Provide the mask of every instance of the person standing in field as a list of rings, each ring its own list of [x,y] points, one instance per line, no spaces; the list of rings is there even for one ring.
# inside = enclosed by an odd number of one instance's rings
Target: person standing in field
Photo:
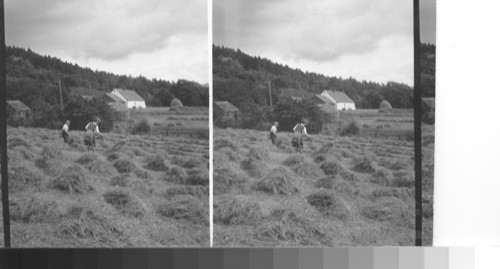
[[[277,137],[277,128],[279,125],[279,123],[278,122],[274,122],[274,124],[271,128],[270,133],[270,138],[273,145],[275,145]]]
[[[62,128],[62,137],[65,143],[68,143],[69,133],[69,127],[71,123],[69,120],[66,120],[66,121]]]
[[[92,150],[94,153],[94,151],[96,144],[95,140],[95,136],[101,136],[98,125],[101,121],[99,117],[98,117],[93,121],[88,123],[85,128],[87,132],[85,136],[84,142],[88,149],[88,150]]]
[[[302,153],[303,149],[303,138],[304,136],[309,137],[311,136],[307,133],[306,127],[309,123],[307,119],[303,119],[301,123],[296,124],[293,130],[295,134],[295,135],[292,141],[292,145],[295,149],[301,153]]]

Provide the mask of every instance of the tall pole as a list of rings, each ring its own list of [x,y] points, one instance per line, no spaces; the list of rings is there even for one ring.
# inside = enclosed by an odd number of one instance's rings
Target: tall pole
[[[6,65],[5,30],[4,1],[0,0],[0,105],[0,134],[1,166],[1,176],[2,198],[3,221],[4,231],[3,229],[4,237],[4,247],[10,247],[11,244],[10,239],[10,219],[9,204],[8,181],[7,138],[6,109],[6,69]]]
[[[63,103],[62,92],[61,81],[59,78],[59,87],[60,99],[60,103],[62,109],[63,107]]]
[[[420,71],[421,67],[420,58],[420,51],[421,47],[420,40],[420,35],[419,4],[419,0],[414,0],[414,8],[413,6],[414,14],[414,138],[415,160],[415,246],[422,246],[422,167],[422,160],[421,137],[421,75]]]
[[[272,110],[273,107],[272,99],[271,88],[271,84],[269,79],[268,84],[269,92],[270,104]]]

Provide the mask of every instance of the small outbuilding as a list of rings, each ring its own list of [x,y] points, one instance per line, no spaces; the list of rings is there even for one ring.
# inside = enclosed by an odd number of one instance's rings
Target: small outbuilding
[[[239,109],[232,104],[227,101],[215,101],[214,104],[213,109],[214,121],[217,123],[233,123],[238,119],[239,113]]]
[[[29,107],[24,104],[24,103],[18,100],[8,100],[7,103],[7,116],[10,120],[14,120],[15,121],[21,119],[27,119],[29,116],[31,111]]]

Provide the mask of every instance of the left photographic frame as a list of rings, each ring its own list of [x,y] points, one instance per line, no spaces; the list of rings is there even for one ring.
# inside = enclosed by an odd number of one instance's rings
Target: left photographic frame
[[[4,2],[5,22],[6,107],[10,240],[13,247],[210,247],[209,208],[209,92],[207,2],[202,0],[184,1],[109,1],[73,2],[20,0]],[[5,244],[3,235],[0,244]]]

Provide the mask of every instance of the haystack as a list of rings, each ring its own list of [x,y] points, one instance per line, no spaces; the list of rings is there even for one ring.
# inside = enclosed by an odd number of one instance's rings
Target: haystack
[[[345,202],[339,197],[328,191],[324,190],[320,190],[311,194],[307,196],[307,202],[313,206],[326,216],[330,216],[340,220],[344,220],[348,217],[350,212],[349,208]]]
[[[253,202],[249,202],[243,201],[234,197],[228,197],[225,199],[215,201],[214,206],[214,222],[225,225],[254,225],[259,222],[263,219],[263,213],[261,207],[258,203]]]
[[[182,103],[179,99],[175,98],[171,101],[170,108],[173,110],[175,110],[183,108],[183,104]]]
[[[127,191],[119,189],[115,189],[107,192],[103,195],[105,201],[110,204],[123,214],[130,215],[139,218],[143,217],[146,211],[144,207],[138,199],[127,192]]]
[[[208,208],[205,204],[195,197],[190,195],[179,195],[174,197],[168,201],[160,204],[157,208],[157,213],[162,216],[175,219],[181,219],[189,221],[194,223],[201,224],[209,224],[209,219]]]
[[[275,195],[285,195],[287,196],[292,194],[298,192],[298,190],[295,186],[292,175],[287,169],[282,167],[278,167],[273,169],[261,180],[255,185],[255,189],[261,191],[269,193]]]
[[[390,103],[386,100],[383,100],[380,105],[379,107],[379,111],[384,112],[386,112],[392,109],[392,107]]]

